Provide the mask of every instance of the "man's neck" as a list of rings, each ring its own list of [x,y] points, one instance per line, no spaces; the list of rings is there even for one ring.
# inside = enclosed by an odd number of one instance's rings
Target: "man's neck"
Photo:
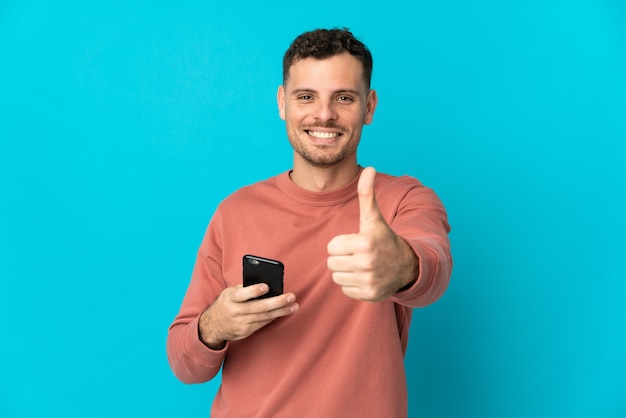
[[[326,192],[338,189],[346,185],[355,179],[360,171],[360,167],[354,161],[350,163],[346,162],[331,166],[320,167],[311,165],[308,163],[295,160],[294,163],[294,168],[290,175],[291,180],[300,187],[306,190],[317,192]]]

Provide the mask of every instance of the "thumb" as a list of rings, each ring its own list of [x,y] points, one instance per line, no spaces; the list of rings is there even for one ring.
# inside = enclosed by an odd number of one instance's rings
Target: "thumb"
[[[367,229],[370,224],[374,222],[379,221],[382,217],[376,201],[374,190],[376,171],[373,167],[366,167],[361,173],[357,187],[359,200],[360,214],[360,231]]]

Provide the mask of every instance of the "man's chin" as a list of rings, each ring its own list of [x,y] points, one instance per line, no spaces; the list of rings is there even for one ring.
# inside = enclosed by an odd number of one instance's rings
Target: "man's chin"
[[[346,156],[344,155],[339,155],[335,154],[331,155],[322,155],[318,154],[306,154],[304,155],[300,154],[308,163],[316,167],[324,168],[338,165],[345,160]]]

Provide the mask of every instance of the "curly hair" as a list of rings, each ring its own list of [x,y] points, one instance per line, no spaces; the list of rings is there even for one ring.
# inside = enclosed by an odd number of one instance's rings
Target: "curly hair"
[[[359,60],[363,67],[363,77],[366,87],[370,87],[373,64],[372,56],[367,46],[357,39],[354,36],[346,27],[342,29],[318,29],[299,35],[292,43],[285,53],[283,59],[283,85],[288,80],[290,67],[300,60],[310,57],[318,59],[325,59],[339,54],[346,51]]]

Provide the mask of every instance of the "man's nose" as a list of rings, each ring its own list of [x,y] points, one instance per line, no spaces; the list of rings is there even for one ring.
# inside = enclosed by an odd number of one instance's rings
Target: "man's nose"
[[[334,107],[334,103],[331,101],[319,101],[314,115],[316,119],[324,121],[335,120],[337,119],[337,113]]]

